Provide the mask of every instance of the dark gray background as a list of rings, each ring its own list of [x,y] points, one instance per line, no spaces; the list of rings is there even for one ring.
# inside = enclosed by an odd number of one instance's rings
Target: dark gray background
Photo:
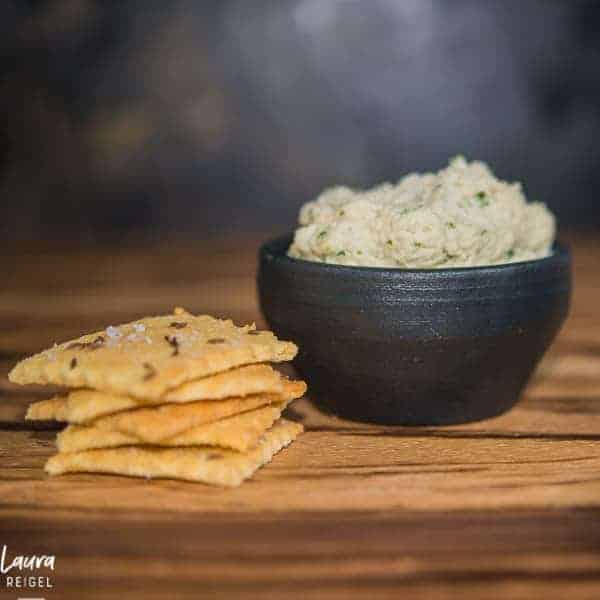
[[[366,187],[382,180],[395,180],[410,170],[438,170],[455,153],[488,161],[501,177],[523,181],[529,198],[546,201],[565,225],[600,225],[600,2],[593,0],[202,0],[106,2],[82,0],[28,2],[4,1],[0,5],[3,80],[0,92],[0,232],[4,238],[67,237],[94,240],[134,237],[200,236],[291,228],[300,205],[334,182]]]

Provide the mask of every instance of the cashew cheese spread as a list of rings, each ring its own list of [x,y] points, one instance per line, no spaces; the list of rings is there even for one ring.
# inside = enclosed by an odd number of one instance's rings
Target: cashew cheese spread
[[[408,174],[395,185],[386,183],[364,191],[341,187],[328,188],[315,200],[307,203],[301,208],[298,228],[289,251],[290,256],[307,260],[354,266],[411,268],[438,268],[491,265],[541,258],[550,255],[555,233],[555,218],[542,202],[527,202],[519,183],[508,183],[496,178],[487,165],[481,162],[468,162],[462,157],[457,157],[444,169],[436,173]]]

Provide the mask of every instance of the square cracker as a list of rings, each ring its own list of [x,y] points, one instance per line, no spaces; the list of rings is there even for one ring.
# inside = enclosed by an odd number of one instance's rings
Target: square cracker
[[[279,394],[258,394],[241,398],[226,398],[222,400],[202,400],[198,402],[188,402],[181,404],[167,404],[118,412],[86,422],[103,431],[113,431],[136,437],[139,441],[154,444],[194,427],[215,421],[277,402],[288,402],[302,396],[306,390],[306,384],[302,381],[294,381],[284,380],[283,391]],[[29,407],[35,409],[36,418],[46,420],[69,421],[68,400],[64,397],[45,400]],[[106,400],[101,392],[95,392],[92,397],[96,399],[102,407]]]
[[[229,397],[241,397],[253,394],[264,393],[279,393],[283,391],[285,378],[281,373],[266,364],[254,364],[236,368],[210,376],[190,381],[168,392],[163,399],[168,402],[182,402],[209,399],[221,399]]]
[[[31,404],[25,417],[30,420],[47,420],[52,419],[82,424],[99,417],[125,410],[173,402],[173,403],[241,397],[265,393],[276,394],[284,392],[287,379],[268,365],[261,364],[241,367],[184,384],[170,392],[162,399],[142,399],[84,389],[71,391],[66,397],[60,396]]]
[[[100,472],[150,478],[168,478],[202,482],[210,484],[232,487],[238,486],[259,468],[270,461],[277,452],[292,442],[303,429],[300,424],[282,419],[263,435],[255,448],[246,453],[241,453],[231,450],[201,447],[181,448],[128,447],[90,450],[81,452],[58,454],[50,458],[46,464],[45,469],[51,476],[70,472]]]
[[[306,388],[304,382],[286,381],[282,394],[260,394],[243,398],[231,398],[222,400],[204,401],[180,404],[167,404],[151,408],[146,408],[121,412],[91,421],[95,427],[107,431],[117,431],[131,435],[144,442],[152,444],[181,433],[194,426],[216,421],[223,418],[276,402],[290,401],[303,395]]]
[[[206,424],[196,426],[169,438],[159,441],[157,445],[169,447],[198,446],[216,446],[245,452],[256,446],[264,432],[271,427],[280,416],[287,403],[277,403]],[[92,426],[70,425],[57,435],[57,445],[59,452],[77,452],[97,448],[106,448],[140,444],[140,440],[134,436],[115,431],[106,431]]]
[[[155,444],[198,425],[209,423],[273,403],[290,401],[303,395],[306,389],[305,382],[285,381],[283,393],[279,394],[259,394],[242,398],[229,398],[222,400],[203,401],[177,404],[164,404],[159,406],[119,412],[90,421],[96,429],[106,432],[117,432],[135,437],[139,442]],[[63,416],[64,406],[66,399],[62,398],[62,407],[55,403],[57,417]]]
[[[167,391],[187,382],[244,365],[263,362],[281,362],[293,359],[298,349],[293,343],[278,340],[272,332],[255,330],[254,326],[237,327],[231,320],[222,320],[206,315],[194,316],[180,309],[172,315],[146,318],[68,341],[26,359],[17,364],[9,374],[9,380],[19,384],[50,384],[92,389],[141,398],[161,398]]]

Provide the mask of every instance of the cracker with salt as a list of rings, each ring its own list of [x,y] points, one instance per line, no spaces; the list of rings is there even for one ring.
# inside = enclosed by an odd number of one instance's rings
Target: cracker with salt
[[[79,388],[89,388],[119,395],[157,399],[186,382],[229,370],[243,365],[267,362],[279,362],[292,360],[298,351],[294,343],[278,340],[272,332],[255,330],[254,326],[237,327],[231,320],[222,320],[206,315],[195,316],[177,308],[173,315],[146,318],[117,327],[113,327],[63,343],[19,362],[10,373],[8,378],[15,384],[51,384]]]
[[[245,452],[256,446],[261,437],[281,415],[282,411],[287,403],[277,403],[206,424],[196,426],[174,436],[158,441],[157,445],[169,447],[202,446],[216,446]],[[59,452],[75,452],[97,448],[107,448],[140,444],[140,440],[134,436],[116,431],[106,431],[93,426],[70,425],[57,435],[57,445]]]
[[[263,435],[255,448],[246,453],[242,453],[231,450],[199,447],[183,448],[128,447],[90,450],[71,453],[60,453],[50,458],[45,467],[46,471],[52,475],[75,472],[109,473],[139,477],[180,479],[230,487],[238,486],[264,464],[268,463],[277,452],[292,442],[304,428],[299,424],[281,419]]]
[[[120,412],[97,419],[91,422],[97,429],[109,432],[114,431],[133,436],[140,442],[154,444],[178,434],[198,425],[209,423],[263,406],[279,402],[291,401],[303,395],[306,389],[304,382],[287,381],[282,394],[261,394],[239,398],[234,398],[178,404],[167,404],[154,407]]]
[[[25,417],[30,420],[44,420],[53,419],[81,424],[103,416],[126,410],[167,403],[179,403],[202,400],[224,399],[230,397],[242,397],[264,393],[275,394],[284,392],[286,378],[268,365],[261,364],[241,367],[184,384],[170,392],[162,399],[143,399],[83,389],[70,392],[67,396],[60,396],[31,404]]]

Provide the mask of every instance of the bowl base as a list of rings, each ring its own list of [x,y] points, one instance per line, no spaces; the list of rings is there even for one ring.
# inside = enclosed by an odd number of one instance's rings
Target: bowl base
[[[352,403],[348,403],[347,398],[336,402],[331,396],[321,398],[313,393],[311,400],[318,409],[328,414],[348,420],[383,425],[408,426],[438,426],[462,424],[479,421],[498,416],[510,410],[518,401],[518,397],[503,401],[496,399],[489,402],[478,401],[476,404],[451,397],[436,396],[434,400],[427,398],[413,398],[410,402],[402,401],[378,402],[374,405]]]

